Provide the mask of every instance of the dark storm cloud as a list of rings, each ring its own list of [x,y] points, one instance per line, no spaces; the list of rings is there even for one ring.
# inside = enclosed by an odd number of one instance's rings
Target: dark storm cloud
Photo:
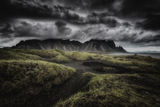
[[[66,23],[63,21],[58,21],[54,24],[56,25],[59,32],[67,35],[71,34],[72,29],[71,31],[71,29],[67,27],[67,23]]]
[[[1,45],[0,47],[6,46],[10,46],[20,41],[21,40],[25,40],[34,38],[38,39],[53,38],[74,39],[83,42],[92,39],[111,39],[117,42],[127,42],[135,44],[152,45],[156,45],[160,46],[159,42],[160,40],[159,36],[160,24],[160,0],[1,0],[0,3],[0,44],[4,44],[3,46]],[[19,19],[16,21],[5,20],[5,22],[1,19],[14,19]],[[45,21],[41,19],[46,19],[51,21]],[[23,20],[19,20],[20,16]],[[136,21],[137,19],[142,21]]]
[[[140,44],[147,43],[154,43],[152,44],[156,43],[155,45],[157,45],[157,43],[155,42],[159,42],[158,46],[159,44],[160,46],[160,35],[155,35],[153,36],[149,36],[145,37],[142,39],[138,41],[135,42],[138,43],[142,43]]]
[[[64,12],[68,10],[69,9],[77,9],[73,7],[75,6],[76,8],[77,6],[82,10],[88,10],[92,9],[96,10],[96,9],[100,8],[111,11],[115,12],[116,14],[131,15],[138,15],[142,16],[147,14],[158,13],[160,12],[160,1],[158,0],[1,0],[1,11],[3,8],[3,13],[7,13],[9,12],[15,14],[39,16],[44,16],[48,17],[53,15],[54,13],[56,16],[57,12]],[[68,6],[66,5],[71,4]],[[116,13],[117,12],[119,13]]]
[[[63,3],[69,6],[77,7],[78,5],[78,7],[89,8],[95,9],[96,8],[101,8],[107,6],[108,6],[116,0],[52,0],[55,1],[60,1],[58,2]]]
[[[145,22],[139,23],[139,26],[145,29],[158,30],[160,29],[160,19],[159,21],[160,17],[160,0],[124,0],[123,5],[123,7],[121,13],[122,16],[126,16],[126,15],[130,17],[141,17],[147,20],[143,21]]]
[[[39,30],[38,29],[37,26],[32,26],[31,24],[24,21],[23,21],[18,24],[20,25],[17,25],[14,27],[16,35],[14,36],[19,37],[31,37],[29,36],[33,37],[32,36],[36,37],[37,36],[35,32],[34,34],[35,29]]]
[[[105,24],[100,24],[90,25],[84,29],[83,29],[75,34],[71,39],[78,40],[84,42],[93,39],[110,39],[115,41],[128,42],[135,44],[139,44],[139,42],[141,42],[145,44],[147,43],[146,38],[148,38],[148,42],[150,40],[154,41],[157,38],[153,39],[157,34],[159,34],[158,32],[143,30],[145,29],[136,28],[136,25],[135,27],[134,23],[127,21],[129,22],[120,19],[116,19],[115,17],[116,22],[117,20],[118,25],[113,27],[114,26],[109,26]]]
[[[56,0],[61,2],[62,2],[69,5],[73,7],[76,6],[77,8],[77,6],[84,9],[107,9],[111,11],[116,11],[114,12],[118,11],[117,15],[118,14],[124,14],[124,15],[128,14],[133,15],[137,15],[135,14],[139,15],[144,16],[142,15],[149,14],[155,12],[159,12],[160,10],[160,1],[158,0]],[[54,0],[52,0],[54,1],[56,1]]]
[[[51,38],[55,37],[53,38],[64,37],[65,39],[65,36],[70,35],[72,31],[67,25],[68,24],[63,21],[37,21],[30,19],[31,20],[27,19],[17,19],[11,24],[1,24],[0,27],[0,31],[1,35],[0,36],[3,37],[11,37],[9,36],[16,37],[39,37],[41,39],[47,38]]]
[[[4,24],[4,23],[0,25],[0,32],[3,33],[12,33],[14,30],[11,24],[7,23]]]
[[[160,30],[160,19],[159,21],[160,17],[160,14],[156,14],[154,15],[148,15],[145,19],[144,21],[137,23],[137,27],[141,27],[148,30]]]
[[[4,17],[4,19],[8,18],[23,17],[35,18],[50,19],[60,19],[65,20],[71,23],[82,23],[83,19],[83,18],[76,13],[70,12],[73,10],[69,8],[58,4],[53,4],[50,0],[50,3],[46,2],[48,1],[36,0],[12,0],[12,3],[11,0],[7,0],[7,1],[2,0],[2,3],[0,0],[0,5],[3,5],[0,8],[1,8],[0,12],[2,17]]]
[[[45,18],[62,19],[74,24],[85,24],[92,23],[90,24],[101,23],[106,23],[113,24],[110,26],[116,26],[116,22],[112,19],[112,23],[105,21],[104,17],[106,16],[113,15],[119,15],[124,17],[128,17],[132,18],[133,16],[136,17],[146,18],[146,21],[142,23],[140,27],[147,29],[151,29],[156,30],[160,28],[159,13],[160,15],[160,1],[158,0],[46,0],[1,0],[0,3],[1,12],[1,16],[12,17],[19,16],[30,17]],[[76,11],[76,9],[77,5],[78,6],[80,10],[89,11],[89,13],[92,13],[92,11],[101,8],[101,12],[105,10],[107,12],[98,13],[88,14],[90,17],[85,18],[80,16],[77,12],[74,13],[70,11]]]
[[[9,47],[15,45],[22,40],[37,39],[57,38],[59,38],[63,39],[67,38],[67,36],[71,34],[72,30],[66,25],[68,24],[58,24],[58,27],[55,23],[55,21],[45,21],[47,22],[42,21],[38,21],[30,19],[31,20],[25,19],[20,19],[16,20],[10,24],[5,24],[5,23],[0,25],[0,47]]]
[[[0,2],[0,6],[1,10],[0,11],[2,16],[7,17],[14,17],[18,16],[17,17],[21,16],[28,17],[47,18],[57,18],[61,17],[61,14],[64,14],[67,10],[68,9],[59,5],[57,5],[51,4],[46,1],[40,0],[3,0],[1,1]]]
[[[82,27],[79,27],[79,25],[75,26],[71,25],[64,21],[58,20],[60,21],[48,21],[46,22],[42,20],[42,21],[31,20],[27,19],[18,19],[17,21],[13,21],[16,23],[12,23],[12,26],[6,24],[5,27],[2,28],[6,30],[7,33],[11,28],[12,30],[11,34],[5,35],[4,36],[4,32],[2,36],[5,37],[27,37],[25,38],[35,37],[40,39],[51,38],[64,38],[77,40],[83,42],[92,39],[111,39],[115,41],[120,41],[134,43],[140,43],[140,42],[145,44],[146,43],[150,40],[152,41],[156,41],[158,38],[156,37],[155,39],[155,35],[159,35],[156,33],[151,31],[147,31],[142,29],[137,29],[135,25],[132,22],[123,20],[115,17],[107,17],[104,21],[103,19],[103,24],[100,24],[100,20],[99,23],[95,24],[82,25]]]
[[[63,21],[57,21],[55,24],[58,28],[65,27],[67,24]]]
[[[123,4],[123,8],[122,10],[123,14],[128,14],[133,15],[135,14],[136,16],[136,14],[140,15],[144,16],[143,15],[155,13],[160,12],[160,1],[158,0],[124,0]]]

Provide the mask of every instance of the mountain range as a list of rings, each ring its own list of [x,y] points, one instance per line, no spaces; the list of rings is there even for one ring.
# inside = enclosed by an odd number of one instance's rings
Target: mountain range
[[[115,41],[109,40],[91,40],[84,43],[78,42],[79,41],[74,41],[58,39],[49,39],[45,40],[30,40],[22,41],[15,46],[11,48],[22,49],[40,49],[44,50],[51,49],[56,49],[66,51],[77,51],[94,52],[126,52],[124,48],[123,50],[123,47],[117,47],[114,42]]]

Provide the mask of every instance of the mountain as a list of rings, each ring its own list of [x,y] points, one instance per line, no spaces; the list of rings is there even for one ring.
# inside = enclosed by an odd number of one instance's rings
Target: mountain
[[[22,41],[12,48],[21,49],[40,49],[44,50],[49,49],[56,49],[66,51],[78,51],[95,52],[127,52],[122,48],[124,47],[116,47],[115,43],[113,43],[115,42],[111,40],[105,41],[107,40],[91,40],[84,43],[78,42],[79,41],[74,41],[58,39],[49,39],[45,40],[32,40]]]

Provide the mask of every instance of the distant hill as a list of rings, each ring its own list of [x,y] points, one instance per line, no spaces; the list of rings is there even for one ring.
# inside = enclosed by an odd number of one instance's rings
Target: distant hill
[[[12,48],[23,49],[40,49],[44,50],[49,49],[56,49],[66,51],[78,51],[95,52],[127,52],[122,48],[124,47],[116,47],[115,43],[113,43],[115,42],[111,40],[105,41],[107,40],[91,40],[84,43],[78,42],[79,41],[74,41],[58,39],[49,39],[45,40],[32,40],[22,41]]]

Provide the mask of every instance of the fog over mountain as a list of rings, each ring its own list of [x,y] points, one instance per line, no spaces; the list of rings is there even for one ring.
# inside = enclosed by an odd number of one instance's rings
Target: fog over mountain
[[[44,40],[45,39],[64,39],[75,40],[83,43],[92,39],[109,40],[113,40],[117,45],[121,45],[128,51],[160,51],[160,1],[158,0],[96,0],[1,0],[0,3],[0,47],[10,47],[15,45],[23,40],[36,39]]]

